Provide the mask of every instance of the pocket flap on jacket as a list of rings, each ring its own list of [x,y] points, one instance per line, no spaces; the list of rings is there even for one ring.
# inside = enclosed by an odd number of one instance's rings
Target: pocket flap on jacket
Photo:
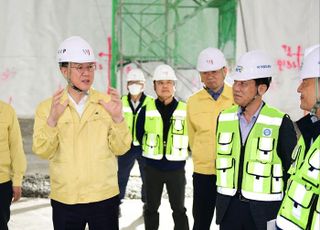
[[[234,159],[232,158],[217,158],[216,161],[216,169],[219,170],[223,170],[232,168],[234,164]]]
[[[218,143],[222,145],[230,144],[232,141],[233,137],[233,133],[231,132],[224,132],[219,134]]]
[[[288,195],[292,201],[296,203],[304,208],[309,208],[311,204],[311,201],[313,196],[313,192],[311,189],[307,189],[304,185],[297,182],[293,180],[290,185],[288,189]]]
[[[247,173],[251,175],[262,177],[270,177],[271,175],[271,164],[266,164],[258,162],[250,161],[247,165]]]
[[[312,154],[310,158],[309,159],[309,165],[316,169],[316,170],[320,170],[320,150],[318,149],[316,149]]]

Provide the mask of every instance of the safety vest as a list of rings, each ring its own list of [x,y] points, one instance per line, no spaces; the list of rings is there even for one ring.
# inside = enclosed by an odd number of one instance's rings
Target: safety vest
[[[301,166],[304,160],[305,154],[305,150],[306,148],[304,140],[302,136],[300,136],[300,137],[297,144],[294,149],[291,156],[292,163],[289,169],[288,173],[292,175],[294,175],[299,167]]]
[[[126,95],[121,98],[123,107],[124,117],[132,134],[132,142],[134,146],[138,146],[140,145],[136,137],[136,130],[135,132],[136,126],[136,120],[141,108],[154,99],[146,95],[146,96],[141,107],[140,108],[137,112],[138,113],[134,114],[130,106],[128,96]]]
[[[290,182],[277,217],[277,225],[283,229],[313,229],[320,229],[320,201],[319,197],[320,193],[320,135],[319,135],[306,154],[302,163],[300,164],[295,164],[298,166],[296,172],[290,178]],[[301,141],[302,137],[300,137],[299,143],[304,145],[304,141]],[[303,146],[304,150],[305,146]],[[302,153],[303,157],[304,153]]]
[[[241,136],[239,128],[239,120],[237,114],[239,107],[235,106],[221,112],[218,119],[217,140],[217,157],[216,161],[217,177],[217,191],[221,194],[230,196],[234,196],[237,191],[241,190],[241,194],[248,199],[262,201],[274,201],[281,200],[283,196],[283,171],[281,161],[277,153],[277,147],[279,131],[284,115],[283,113],[274,108],[264,105],[261,110],[254,125],[251,130],[248,136],[245,144],[241,185],[239,185],[239,169],[241,150]]]
[[[168,160],[173,161],[182,161],[187,159],[188,155],[188,140],[186,120],[186,104],[182,102],[178,102],[178,106],[173,113],[171,119],[171,123],[167,137],[167,140],[163,140],[163,123],[161,115],[157,109],[154,101],[147,104],[146,108],[145,123],[144,127],[145,131],[143,138],[142,144],[143,152],[143,156],[147,158],[158,160],[162,159],[164,154]]]

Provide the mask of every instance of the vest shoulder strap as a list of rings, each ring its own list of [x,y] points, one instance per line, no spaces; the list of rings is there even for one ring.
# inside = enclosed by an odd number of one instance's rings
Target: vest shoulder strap
[[[296,133],[297,139],[298,141],[301,136],[302,135],[300,130],[296,122],[293,122],[293,125]]]

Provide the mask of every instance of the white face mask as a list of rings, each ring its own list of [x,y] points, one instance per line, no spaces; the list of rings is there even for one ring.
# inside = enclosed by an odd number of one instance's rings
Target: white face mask
[[[138,95],[141,91],[142,93],[143,89],[142,85],[138,84],[132,84],[128,86],[128,89],[131,95]]]

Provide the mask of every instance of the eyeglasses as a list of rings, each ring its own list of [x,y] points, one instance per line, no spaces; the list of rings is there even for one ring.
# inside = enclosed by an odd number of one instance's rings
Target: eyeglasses
[[[81,74],[82,74],[87,70],[89,72],[94,72],[96,69],[96,64],[90,64],[86,66],[81,64],[74,66],[70,66],[70,68],[74,68],[75,69]]]

